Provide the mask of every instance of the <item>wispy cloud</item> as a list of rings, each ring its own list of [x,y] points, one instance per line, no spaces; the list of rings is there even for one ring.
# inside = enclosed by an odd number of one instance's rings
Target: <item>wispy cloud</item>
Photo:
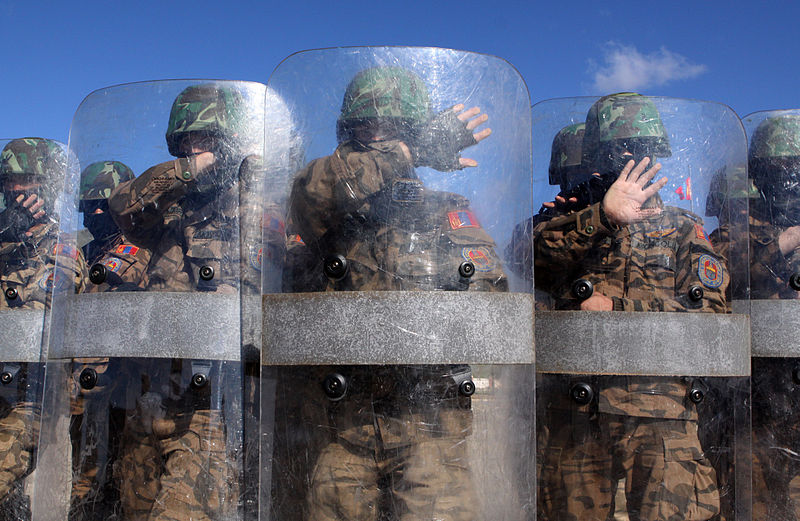
[[[633,46],[628,46],[609,41],[604,52],[603,63],[590,62],[589,72],[593,75],[593,86],[594,93],[602,93],[627,90],[636,91],[663,85],[672,81],[692,78],[704,73],[707,69],[706,65],[690,63],[686,57],[670,51],[664,47],[654,52],[647,54],[643,54]]]

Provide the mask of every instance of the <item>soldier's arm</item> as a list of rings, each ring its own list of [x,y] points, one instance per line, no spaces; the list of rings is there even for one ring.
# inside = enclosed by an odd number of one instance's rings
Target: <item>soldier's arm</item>
[[[601,203],[596,203],[582,210],[570,214],[557,217],[542,223],[534,231],[534,263],[537,288],[547,290],[550,286],[563,284],[563,279],[577,266],[581,264],[588,253],[610,235],[614,234],[618,228],[610,224],[602,208]]]
[[[784,254],[780,246],[780,236],[787,231],[770,225],[758,225],[751,222],[750,226],[751,248],[750,252],[751,276],[751,286],[757,288],[774,287],[776,279],[788,280],[793,270],[790,261],[793,257],[794,251]]]
[[[152,167],[135,179],[121,184],[112,192],[108,200],[111,216],[124,234],[134,242],[146,244],[151,237],[151,229],[162,226],[164,213],[190,190],[197,177],[198,171],[195,157],[172,160]]]
[[[332,227],[341,223],[346,215],[361,208],[368,198],[386,187],[395,178],[413,175],[411,154],[401,141],[385,141],[357,148],[349,144],[341,145],[333,155],[313,161],[298,173],[294,180],[290,204],[290,216],[297,225],[304,241],[308,244],[321,237]]]

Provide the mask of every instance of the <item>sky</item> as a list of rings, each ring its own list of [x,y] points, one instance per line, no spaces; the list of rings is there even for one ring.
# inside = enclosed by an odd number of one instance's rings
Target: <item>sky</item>
[[[800,73],[794,68],[800,55],[800,37],[796,31],[800,2],[639,2],[617,1],[612,4],[598,2],[474,1],[333,2],[197,1],[80,2],[0,0],[0,15],[4,20],[0,43],[7,54],[2,67],[0,137],[40,136],[66,141],[73,114],[83,98],[96,89],[127,82],[174,78],[214,78],[265,82],[281,60],[295,52],[313,48],[364,45],[403,45],[447,47],[496,55],[512,63],[524,77],[533,103],[551,98],[635,90],[645,94],[711,100],[729,105],[741,116],[760,110],[800,107]]]

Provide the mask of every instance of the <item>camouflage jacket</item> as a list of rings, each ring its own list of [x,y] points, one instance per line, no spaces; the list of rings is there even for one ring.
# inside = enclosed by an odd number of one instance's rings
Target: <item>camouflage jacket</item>
[[[290,203],[290,218],[309,251],[307,271],[308,280],[294,282],[293,287],[334,290],[458,290],[507,291],[508,284],[492,239],[480,225],[466,198],[457,194],[428,190],[417,177],[410,158],[405,155],[399,141],[378,142],[366,145],[355,141],[348,141],[339,146],[333,155],[313,161],[298,173],[294,181]],[[347,274],[336,282],[321,277],[324,259],[332,255],[345,257],[348,267]],[[458,268],[465,262],[473,263],[475,273],[470,277],[461,276]]]
[[[102,252],[89,262],[90,270],[96,263],[104,266],[106,270],[106,280],[98,284],[92,283],[87,287],[87,292],[100,292],[124,290],[128,291],[147,288],[146,270],[151,256],[149,250],[133,245],[120,233],[111,238],[100,248]]]
[[[22,308],[29,309],[45,309],[49,291],[65,291],[73,288],[76,293],[84,292],[88,278],[85,260],[80,250],[70,245],[57,243],[57,224],[44,224],[37,228],[34,236],[23,242],[0,242],[0,278],[3,293],[0,303],[0,309]]]
[[[261,276],[254,270],[249,270],[248,263],[240,250],[239,214],[247,207],[258,204],[257,195],[251,190],[240,202],[240,185],[244,191],[250,187],[238,182],[244,177],[249,179],[253,170],[261,167],[260,158],[251,155],[238,166],[228,185],[215,190],[199,190],[198,185],[210,182],[204,178],[214,174],[199,173],[194,158],[175,159],[152,167],[136,179],[119,185],[109,197],[109,207],[113,218],[122,231],[133,243],[150,251],[152,256],[146,273],[148,291],[215,291],[230,292],[239,290],[241,280],[247,280],[258,286]],[[213,276],[207,280],[200,276],[201,269]],[[250,240],[260,241],[260,234],[248,234]]]
[[[619,228],[611,227],[598,203],[583,210],[549,220],[534,240],[536,287],[552,294],[557,309],[579,309],[580,303],[571,293],[571,284],[581,278],[591,281],[595,291],[612,299],[615,311],[687,311],[728,312],[725,293],[729,277],[704,232],[701,219],[694,214],[674,207],[665,207],[659,216]],[[694,302],[688,295],[691,287],[702,287],[704,297]]]

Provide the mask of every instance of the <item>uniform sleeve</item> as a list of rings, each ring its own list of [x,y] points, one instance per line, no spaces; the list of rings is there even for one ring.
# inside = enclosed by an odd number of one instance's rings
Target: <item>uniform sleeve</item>
[[[613,297],[614,310],[633,311],[676,311],[730,313],[725,294],[730,280],[730,276],[721,258],[714,250],[700,223],[684,217],[679,228],[680,238],[676,259],[675,289],[672,295],[656,295],[651,299],[644,301],[633,299]],[[693,299],[690,294],[700,288],[703,296],[698,300]]]
[[[756,225],[751,223],[750,228],[751,242],[750,246],[751,284],[754,290],[763,290],[767,288],[782,288],[792,274],[791,255],[787,258],[780,250],[779,239],[782,229],[769,225]]]
[[[595,248],[607,237],[615,232],[617,228],[611,225],[605,216],[600,203],[596,203],[582,210],[541,223],[534,230],[534,271],[536,288],[551,292],[557,289],[553,284],[560,284],[576,266],[580,265],[588,252]]]
[[[164,213],[188,192],[192,183],[196,181],[197,171],[194,158],[182,158],[159,164],[147,170],[136,179],[120,184],[109,197],[109,206],[112,217],[124,234],[137,244],[148,245],[153,236],[152,229],[162,226]]]
[[[413,174],[411,158],[406,156],[401,141],[387,141],[367,146],[357,147],[350,143],[342,144],[333,155],[313,161],[299,172],[294,180],[290,203],[290,217],[296,224],[304,241],[309,245],[315,243],[331,228],[341,223],[345,215],[361,208],[369,197],[384,189],[393,179]]]

